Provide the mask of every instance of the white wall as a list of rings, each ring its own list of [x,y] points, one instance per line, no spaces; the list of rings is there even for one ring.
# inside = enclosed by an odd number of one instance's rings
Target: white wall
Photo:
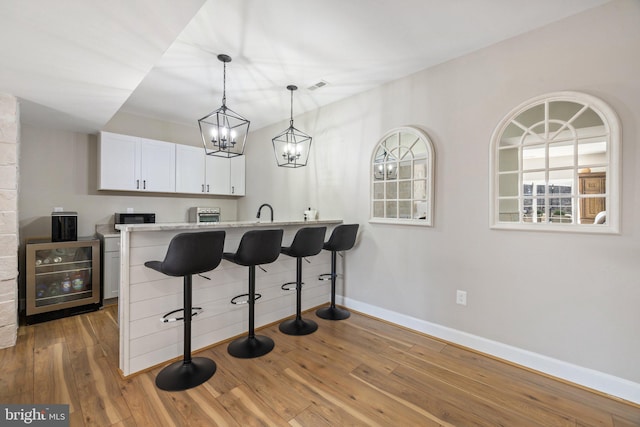
[[[276,167],[270,139],[288,125],[284,122],[252,133],[247,143],[247,196],[238,202],[239,219],[250,219],[261,202],[270,202],[281,219],[289,211],[301,213],[308,206],[318,209],[322,218],[336,217],[361,224],[361,238],[356,248],[347,254],[346,299],[436,324],[635,382],[640,383],[638,327],[640,323],[640,231],[637,214],[640,210],[640,187],[638,183],[640,124],[640,1],[618,0],[594,9],[296,118],[296,127],[314,136],[309,167],[294,170]],[[563,234],[492,230],[488,229],[489,149],[492,130],[512,108],[531,97],[558,90],[577,90],[600,97],[618,113],[623,127],[622,235]],[[436,149],[435,224],[434,228],[369,224],[369,160],[379,138],[391,128],[409,124],[419,125],[429,133]],[[456,289],[468,291],[468,307],[455,304]]]

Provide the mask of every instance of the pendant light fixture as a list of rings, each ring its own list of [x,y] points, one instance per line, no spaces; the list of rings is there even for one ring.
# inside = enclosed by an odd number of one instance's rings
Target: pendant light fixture
[[[205,151],[207,155],[222,157],[228,158],[243,155],[245,143],[249,128],[250,122],[239,114],[226,107],[226,64],[231,62],[231,57],[225,54],[221,54],[216,57],[223,63],[223,91],[222,106],[199,120],[198,121]]]
[[[289,128],[272,139],[275,154],[278,166],[283,167],[295,168],[299,167],[306,166],[310,150],[310,146],[312,141],[312,137],[297,129],[293,125],[293,93],[298,87],[294,85],[290,85],[286,87],[291,93],[291,115]]]

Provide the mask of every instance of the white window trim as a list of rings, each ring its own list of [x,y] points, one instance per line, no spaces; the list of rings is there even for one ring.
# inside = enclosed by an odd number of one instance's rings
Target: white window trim
[[[490,175],[489,204],[490,209],[489,218],[491,229],[588,233],[601,234],[620,234],[621,202],[621,126],[615,111],[607,104],[598,98],[584,93],[571,91],[562,91],[542,95],[529,99],[515,108],[501,120],[495,129],[491,138],[490,151],[489,171]],[[607,223],[598,225],[588,224],[552,224],[509,222],[502,222],[498,220],[499,210],[497,188],[498,190],[498,156],[501,136],[511,121],[530,108],[546,101],[572,101],[585,104],[601,115],[608,133],[608,148],[607,152],[609,161],[606,184],[606,194],[608,194]]]
[[[403,126],[401,127],[393,128],[380,138],[373,149],[369,164],[370,198],[369,196],[370,214],[369,223],[404,225],[433,227],[434,205],[434,174],[435,157],[433,144],[426,132],[419,128],[414,126]],[[394,134],[403,132],[413,134],[419,138],[425,143],[427,152],[427,179],[426,192],[427,214],[425,219],[382,218],[373,216],[374,185],[373,176],[373,167],[376,154],[381,143]]]

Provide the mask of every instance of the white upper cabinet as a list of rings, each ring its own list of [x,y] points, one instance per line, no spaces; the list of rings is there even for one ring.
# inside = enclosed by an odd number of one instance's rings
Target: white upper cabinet
[[[99,140],[98,155],[99,155],[98,166],[99,173],[98,178],[98,189],[103,190],[125,190],[136,191],[140,181],[137,178],[139,175],[138,167],[139,163],[139,148],[136,142],[137,138],[125,135],[101,132],[99,136]]]
[[[175,144],[142,138],[105,132],[101,132],[99,138],[99,166],[98,189],[105,190],[145,191],[162,192],[175,192]]]
[[[245,196],[244,156],[234,157],[230,159],[213,156],[207,156],[201,147],[187,145],[175,144],[175,193],[200,194]]]
[[[203,149],[195,146],[180,145],[176,145],[176,192],[183,193],[206,193],[205,178],[205,161]]]
[[[206,170],[206,192],[208,193],[226,195],[232,194],[230,191],[230,163],[229,159],[204,154],[204,151],[201,147],[200,151],[205,158]]]
[[[141,188],[143,191],[164,192],[176,192],[175,180],[176,176],[175,167],[175,144],[166,142],[140,138],[140,148],[141,154],[140,159],[141,177]]]
[[[230,159],[230,195],[245,196],[245,156],[238,156]]]

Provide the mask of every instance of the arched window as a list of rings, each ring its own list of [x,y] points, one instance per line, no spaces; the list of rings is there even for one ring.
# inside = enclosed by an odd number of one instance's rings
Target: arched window
[[[371,168],[371,222],[408,224],[432,226],[433,204],[433,175],[434,154],[432,144],[426,133],[416,127],[400,127],[392,130],[385,135],[376,146],[372,155]]]
[[[495,129],[491,142],[490,172],[492,177],[490,190],[491,224],[492,228],[613,233],[619,232],[620,200],[620,126],[616,115],[606,103],[592,96],[576,92],[557,92],[534,98],[522,104],[510,112]]]

